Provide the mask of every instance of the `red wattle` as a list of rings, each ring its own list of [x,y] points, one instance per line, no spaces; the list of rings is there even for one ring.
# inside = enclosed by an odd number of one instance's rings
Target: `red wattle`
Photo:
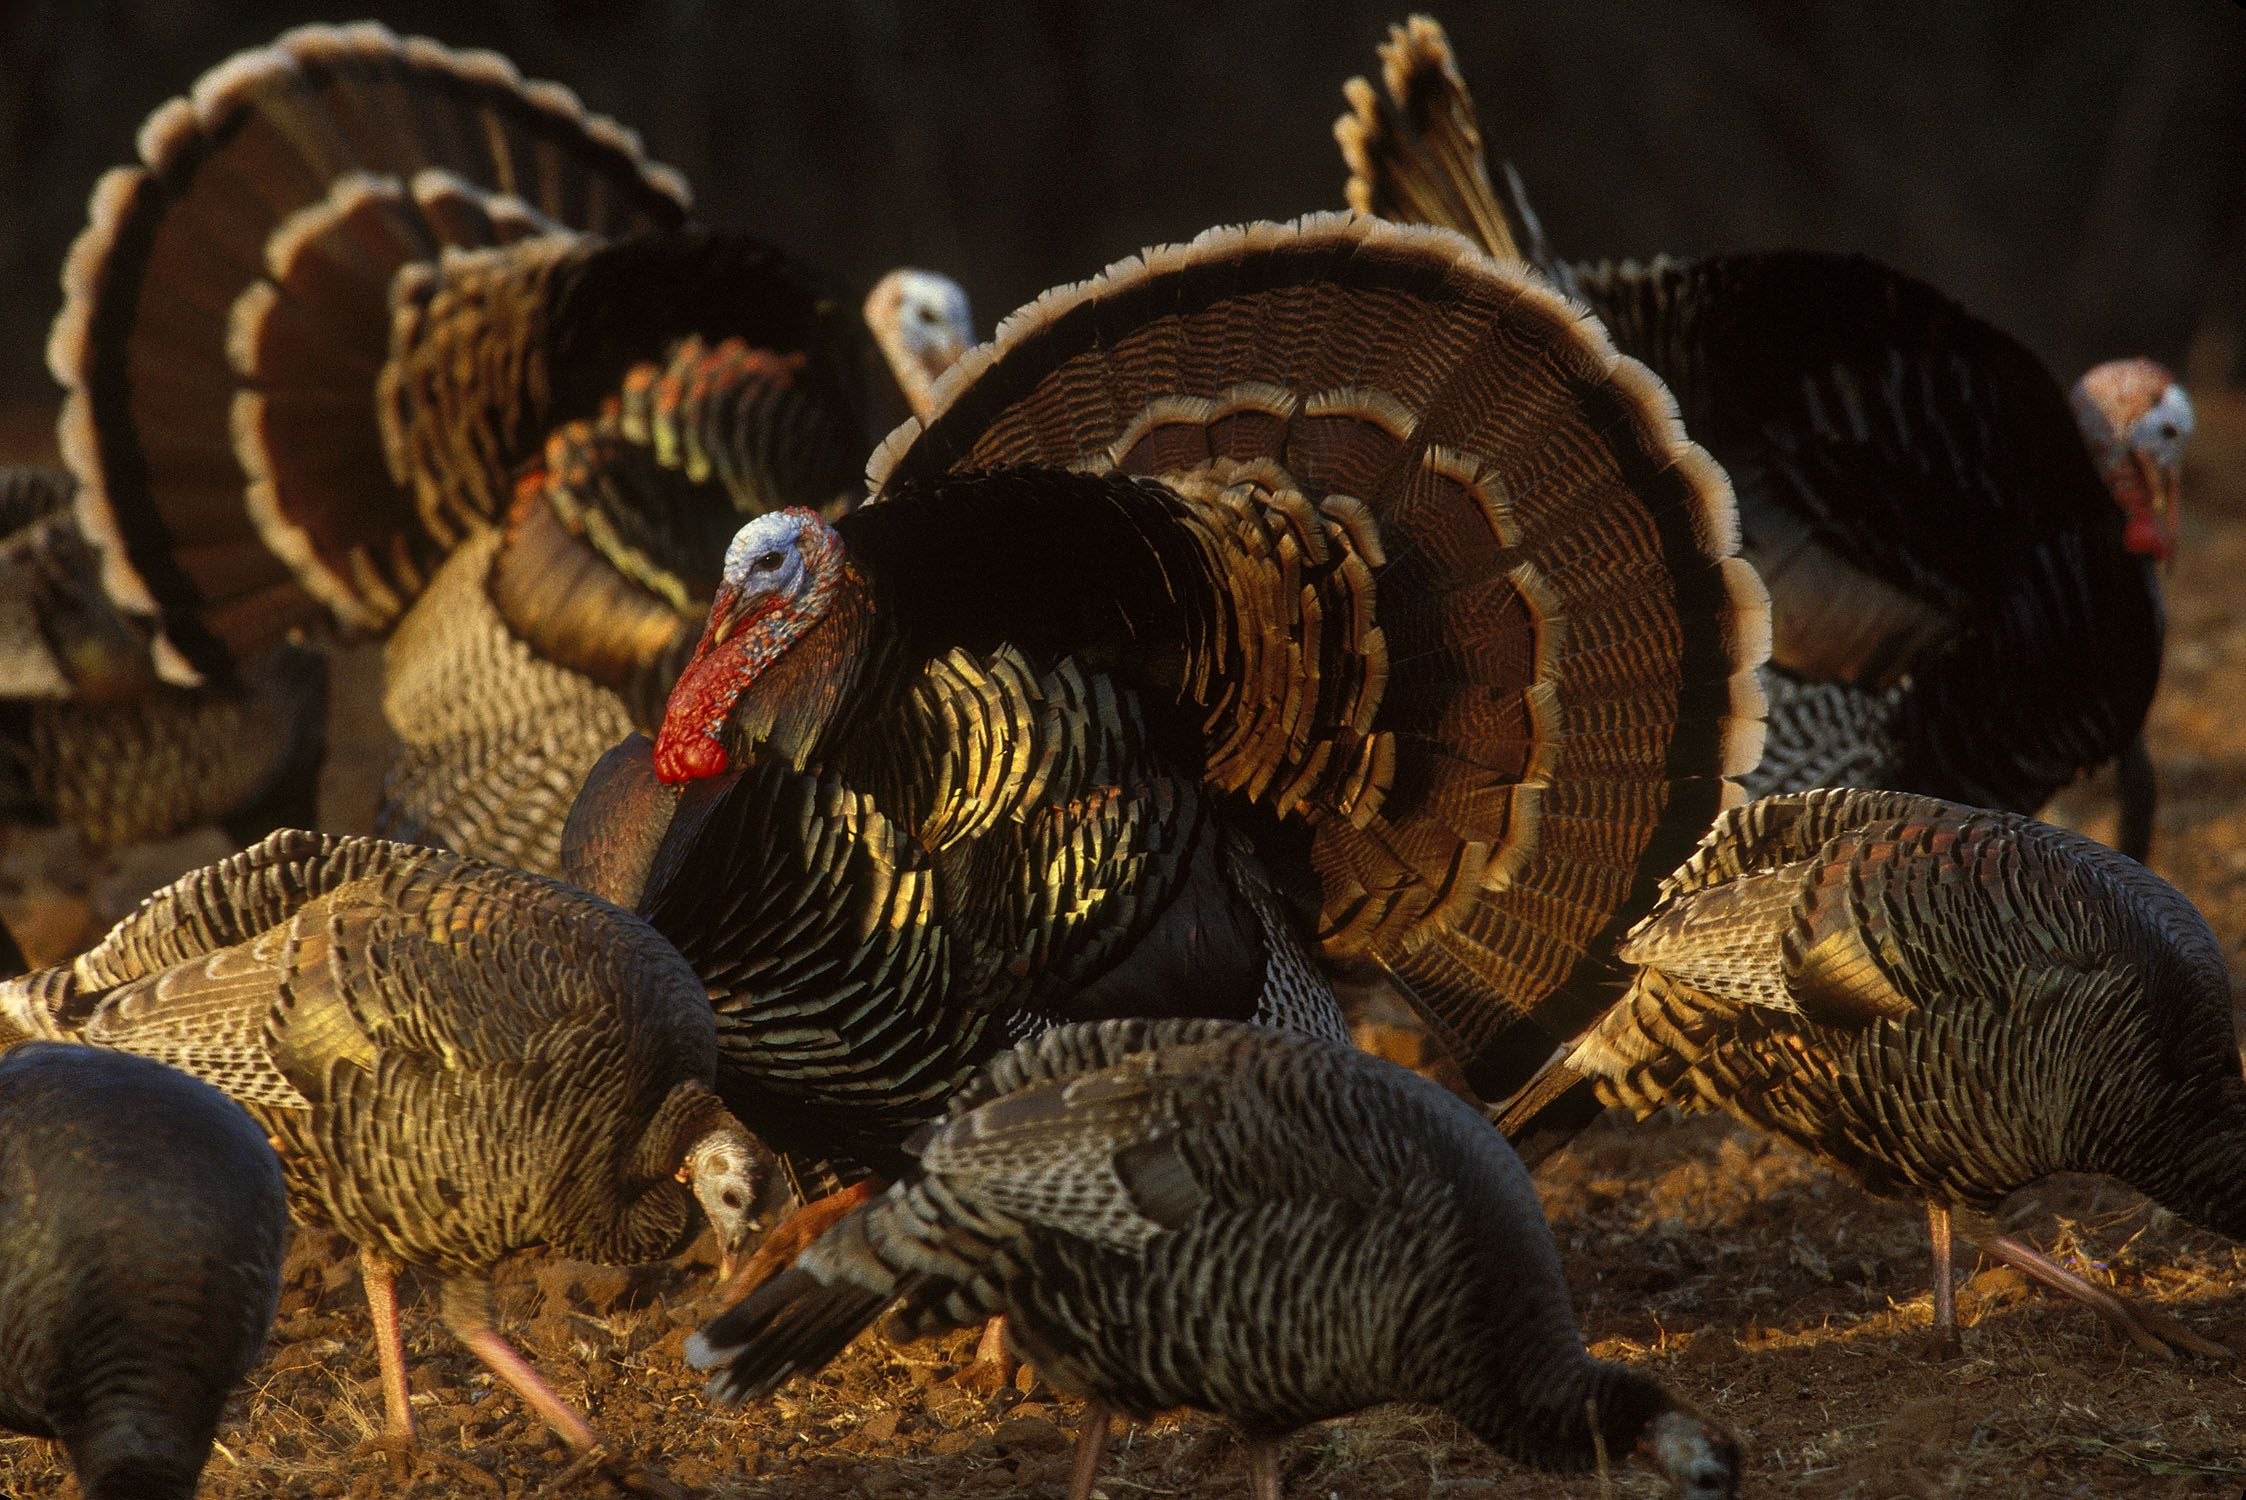
[[[730,768],[728,755],[715,736],[700,730],[678,730],[667,720],[659,735],[654,754],[657,778],[665,784],[674,785],[722,774]]]
[[[2130,552],[2162,562],[2168,562],[2173,551],[2173,542],[2152,516],[2138,511],[2127,518],[2124,537],[2125,546]]]

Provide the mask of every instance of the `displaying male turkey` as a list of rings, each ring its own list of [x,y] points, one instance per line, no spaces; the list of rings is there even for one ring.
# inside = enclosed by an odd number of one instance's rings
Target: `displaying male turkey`
[[[2246,1105],[2223,950],[2187,899],[2141,866],[2090,840],[2025,818],[1896,793],[1835,789],[1767,798],[1724,815],[1620,951],[1641,970],[1631,991],[1569,1057],[1609,1101],[1646,1113],[1665,1104],[1722,1110],[1794,1142],[1851,1172],[1872,1192],[1925,1198],[1933,1232],[1936,1326],[1954,1339],[1949,1227],[1953,1212],[1990,1213],[2012,1192],[2056,1171],[2109,1173],[2203,1227],[2246,1239]],[[2232,1351],[2060,1268],[2020,1239],[1969,1228],[1986,1252],[2091,1305],[2143,1349],[2229,1357]]]
[[[913,1173],[828,1232],[789,1269],[696,1333],[687,1352],[723,1400],[753,1399],[827,1362],[891,1303],[902,1336],[924,1337],[1004,1313],[1009,1338],[1055,1388],[1087,1399],[1070,1500],[1089,1500],[1114,1411],[1138,1420],[1181,1405],[1218,1411],[1246,1432],[1258,1500],[1278,1500],[1281,1442],[1297,1428],[1373,1405],[1403,1401],[1442,1408],[1503,1454],[1543,1470],[1581,1470],[1635,1454],[1663,1469],[1683,1496],[1734,1494],[1737,1446],[1651,1378],[1586,1354],[1554,1245],[1525,1168],[1475,1110],[1437,1085],[1341,1044],[1231,1023],[1116,1021],[1057,1029],[997,1059],[920,1143]]]
[[[0,1425],[62,1443],[86,1500],[192,1500],[225,1403],[264,1349],[277,1304],[288,1219],[281,1172],[262,1134],[240,1108],[207,1085],[154,1062],[83,1048],[35,1042],[0,1054],[0,1356]]]
[[[1209,232],[1038,300],[944,378],[931,419],[902,428],[873,459],[870,504],[831,523],[795,510],[751,521],[731,547],[711,620],[656,739],[619,746],[587,782],[564,845],[569,877],[647,915],[696,965],[720,1014],[720,1091],[746,1123],[795,1161],[901,1170],[901,1146],[988,1057],[1016,1038],[1064,1021],[1199,1012],[1340,1034],[1322,957],[1382,964],[1442,1023],[1478,1086],[1500,1094],[1597,1012],[1608,944],[1651,896],[1656,862],[1685,851],[1759,749],[1752,670],[1762,647],[1762,596],[1735,557],[1722,477],[1678,433],[1661,388],[1555,296],[1449,235],[1333,215]]]
[[[1344,88],[1352,109],[1337,122],[1354,208],[1464,230],[1502,256],[1524,256],[1599,314],[1620,349],[1646,362],[1675,391],[1687,430],[1722,463],[1738,492],[1743,548],[1771,590],[1770,728],[1764,761],[1746,780],[1755,794],[1833,784],[1887,787],[2031,813],[2085,771],[2123,756],[2122,849],[2141,858],[2149,847],[2155,789],[2139,733],[2158,680],[2163,624],[2152,563],[2170,555],[2181,452],[2193,420],[2184,392],[2149,360],[2099,366],[2066,398],[2031,352],[1924,283],[1859,256],[1788,251],[1616,265],[1561,263],[1514,184],[1514,225],[1491,189],[1473,107],[1439,25],[1416,16],[1381,49],[1387,102],[1362,78]]]
[[[634,721],[647,727],[704,614],[722,544],[744,517],[778,504],[827,504],[849,488],[866,445],[859,377],[866,358],[848,308],[806,270],[758,240],[689,226],[685,184],[558,84],[525,81],[505,60],[363,25],[301,28],[223,63],[153,114],[140,135],[142,163],[105,176],[69,260],[49,361],[68,390],[60,435],[111,596],[159,624],[159,665],[178,683],[225,677],[293,629],[393,632],[386,705],[405,749],[383,826],[550,869],[563,811],[590,761]]]
[[[414,1439],[393,1281],[400,1264],[440,1276],[445,1325],[580,1454],[595,1456],[600,1438],[492,1326],[488,1274],[504,1255],[538,1244],[577,1260],[626,1265],[672,1254],[683,1244],[698,1200],[731,1257],[750,1228],[763,1153],[710,1090],[716,1029],[699,981],[667,943],[637,918],[555,882],[443,852],[369,839],[286,831],[162,890],[74,963],[0,986],[0,1025],[28,1035],[71,1036],[166,1062],[211,1081],[254,1109],[276,1137],[298,1215],[342,1230],[359,1248],[383,1378],[387,1438],[404,1448]]]
[[[244,844],[281,825],[313,823],[323,740],[326,665],[318,655],[284,641],[262,652],[229,680],[187,689],[162,682],[153,664],[148,626],[119,609],[101,590],[98,559],[71,512],[72,480],[48,469],[0,467],[0,832],[12,827],[65,825],[96,855],[169,837],[214,822]]]

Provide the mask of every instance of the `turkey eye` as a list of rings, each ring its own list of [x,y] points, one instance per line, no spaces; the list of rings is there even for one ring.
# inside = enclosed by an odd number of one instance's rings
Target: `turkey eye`
[[[782,554],[775,552],[766,552],[755,557],[750,564],[751,571],[757,573],[769,573],[777,571],[781,567],[783,560]]]
[[[2177,437],[2177,427],[2172,423],[2164,423],[2160,429],[2160,435],[2165,439],[2172,440]]]
[[[938,320],[938,314],[932,307],[924,305],[916,309],[916,315],[919,321],[928,324],[935,324]]]
[[[721,1196],[721,1201],[728,1209],[737,1209],[741,1207],[741,1201],[739,1196],[736,1192],[729,1190]]]

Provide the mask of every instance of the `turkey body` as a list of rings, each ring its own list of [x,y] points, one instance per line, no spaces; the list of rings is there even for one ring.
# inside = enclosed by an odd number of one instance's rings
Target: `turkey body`
[[[280,1169],[263,1135],[241,1109],[209,1086],[153,1062],[85,1048],[35,1042],[0,1056],[0,1205],[0,1425],[62,1442],[87,1500],[190,1500],[206,1461],[223,1405],[262,1351],[276,1308],[289,1223]]]
[[[1952,1208],[1989,1213],[2010,1193],[2056,1171],[2108,1173],[2198,1224],[2236,1238],[2246,1231],[2246,1088],[2234,1039],[2227,965],[2205,921],[2177,891],[2133,861],[2079,836],[2021,817],[1900,794],[1831,790],[1767,798],[1724,816],[1619,952],[1640,971],[1629,995],[1588,1034],[1570,1059],[1609,1099],[1643,1113],[1667,1104],[1723,1110],[1819,1153],[1879,1193],[1922,1197],[1936,1208],[1939,1252]],[[2211,1352],[2205,1341],[2171,1337],[2138,1311],[2115,1320],[2142,1343]]]
[[[2137,738],[2158,681],[2164,623],[2150,558],[2131,549],[2129,500],[2101,474],[2087,421],[2030,351],[1921,281],[1860,256],[1790,251],[1621,264],[1569,262],[1552,253],[1515,177],[1510,211],[1492,190],[1473,104],[1439,25],[1417,16],[1381,49],[1386,101],[1362,78],[1344,87],[1352,109],[1337,122],[1354,208],[1466,231],[1501,257],[1532,264],[1601,319],[1619,349],[1646,363],[1674,392],[1687,431],[1721,463],[1737,492],[1742,546],[1772,595],[1765,758],[1743,780],[1752,795],[1840,784],[1914,792],[2029,813],[2085,772],[2124,756],[2125,851],[2142,857],[2150,841],[2152,782]]]
[[[84,957],[0,988],[0,1008],[19,1033],[69,1035],[170,1063],[208,1079],[255,1110],[279,1143],[296,1212],[349,1235],[367,1261],[395,1436],[410,1437],[388,1277],[402,1263],[442,1276],[445,1321],[502,1375],[524,1389],[490,1348],[519,1361],[489,1329],[488,1272],[506,1254],[538,1244],[583,1261],[631,1265],[681,1249],[700,1194],[732,1248],[748,1216],[759,1150],[710,1093],[715,1022],[692,971],[646,924],[566,886],[447,853],[373,840],[286,831],[162,890]]]
[[[2139,732],[2157,686],[2165,623],[2151,561],[2123,546],[2126,516],[2095,470],[2064,392],[2029,351],[1922,282],[1859,256],[1782,252],[1575,269],[1575,282],[1622,348],[1653,365],[1676,394],[1688,429],[1725,467],[1739,496],[1743,547],[1773,595],[1773,638],[1765,760],[1745,780],[1751,795],[1839,784],[1917,792],[1967,804],[2031,813],[2086,771],[2119,758]]]
[[[106,853],[215,822],[242,843],[253,841],[277,825],[314,821],[326,698],[325,661],[311,651],[284,641],[269,647],[224,680],[186,689],[161,681],[152,659],[149,628],[114,605],[101,591],[98,556],[71,511],[74,481],[56,470],[0,468],[0,824],[68,826],[91,851]]]
[[[1392,1400],[1442,1407],[1510,1458],[1549,1470],[1590,1468],[1599,1450],[1653,1454],[1657,1424],[1694,1453],[1674,1471],[1685,1494],[1730,1494],[1735,1450],[1648,1378],[1585,1353],[1552,1241],[1524,1167],[1477,1112],[1436,1085],[1339,1044],[1219,1021],[1129,1022],[1063,1027],[998,1058],[919,1145],[912,1174],[829,1232],[784,1273],[696,1334],[689,1360],[719,1370],[711,1388],[731,1400],[765,1394],[792,1372],[816,1369],[892,1302],[896,1330],[917,1338],[1004,1313],[1009,1338],[1055,1387],[1094,1400],[1086,1441],[1104,1443],[1108,1405],[1138,1419],[1181,1405],[1221,1412],[1259,1442],[1259,1471],[1272,1441],[1311,1423]]]
[[[1478,1085],[1500,1093],[1597,1010],[1601,942],[1650,891],[1648,861],[1685,846],[1754,752],[1761,599],[1730,547],[1722,481],[1675,433],[1656,388],[1547,293],[1525,289],[1454,238],[1332,217],[1212,233],[1044,297],[947,376],[927,425],[908,424],[875,456],[870,503],[831,523],[794,511],[755,520],[733,541],[710,620],[653,741],[620,746],[587,783],[564,842],[569,878],[646,914],[695,964],[721,1014],[721,1092],[765,1138],[790,1154],[900,1170],[898,1147],[985,1060],[1020,1035],[1065,1021],[1192,1012],[1338,1032],[1326,962],[1382,964],[1458,1039]]]

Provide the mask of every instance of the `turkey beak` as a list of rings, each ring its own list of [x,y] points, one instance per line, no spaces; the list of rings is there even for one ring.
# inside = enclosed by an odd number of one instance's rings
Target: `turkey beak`
[[[720,646],[740,628],[742,613],[742,595],[739,588],[731,584],[720,586],[713,600],[711,611],[701,650],[707,651]]]

